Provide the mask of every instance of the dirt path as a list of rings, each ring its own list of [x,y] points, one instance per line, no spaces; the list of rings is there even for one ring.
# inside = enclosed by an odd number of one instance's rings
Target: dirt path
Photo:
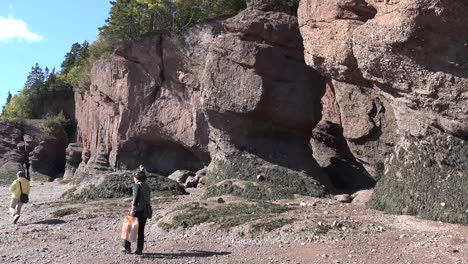
[[[415,263],[468,264],[468,227],[421,220],[413,217],[387,215],[355,205],[338,203],[334,201],[301,197],[294,200],[281,202],[293,206],[296,210],[285,212],[282,216],[297,219],[294,223],[260,236],[250,236],[242,226],[227,232],[219,230],[209,224],[205,224],[187,229],[180,228],[167,233],[156,226],[156,219],[150,220],[148,224],[145,253],[143,257],[122,254],[118,251],[121,245],[120,232],[123,216],[128,209],[129,199],[122,199],[69,204],[59,200],[60,195],[71,186],[58,183],[46,183],[42,184],[34,182],[32,186],[31,204],[26,205],[18,225],[12,225],[8,212],[9,196],[7,187],[0,187],[0,201],[3,213],[0,219],[0,263],[267,263]],[[191,195],[177,197],[155,198],[153,202],[156,214],[163,215],[179,205],[200,200],[201,190],[194,190]],[[51,214],[59,210],[73,214],[60,217]]]

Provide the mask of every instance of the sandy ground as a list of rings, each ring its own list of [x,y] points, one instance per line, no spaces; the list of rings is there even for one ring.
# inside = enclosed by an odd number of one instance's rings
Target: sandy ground
[[[280,202],[297,208],[282,214],[281,217],[297,219],[294,223],[268,233],[254,236],[245,232],[246,228],[242,226],[235,228],[228,232],[217,229],[210,224],[205,224],[187,229],[180,228],[167,233],[156,226],[156,219],[150,220],[146,229],[147,239],[143,257],[119,253],[121,245],[120,234],[123,218],[128,209],[129,199],[122,199],[76,203],[69,203],[59,200],[60,195],[71,186],[55,183],[44,183],[32,182],[31,202],[24,207],[22,217],[17,225],[13,225],[8,211],[9,195],[7,186],[0,187],[1,216],[0,221],[0,263],[254,263],[415,263],[468,264],[468,226],[463,226],[423,220],[414,217],[388,215],[353,204],[342,204],[331,200],[300,197],[294,200]],[[193,190],[190,195],[176,197],[154,198],[153,203],[155,215],[162,216],[182,204],[199,200],[202,190]],[[51,213],[64,208],[75,208],[79,213],[55,218]]]

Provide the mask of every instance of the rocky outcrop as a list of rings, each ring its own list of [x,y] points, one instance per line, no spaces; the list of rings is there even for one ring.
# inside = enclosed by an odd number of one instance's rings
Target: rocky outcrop
[[[141,164],[149,171],[158,172],[167,175],[178,169],[196,171],[209,164],[207,171],[210,193],[239,193],[249,197],[249,190],[257,190],[260,198],[284,197],[296,193],[318,196],[325,194],[322,184],[328,184],[327,180],[314,160],[308,143],[312,129],[320,119],[321,108],[320,100],[325,90],[325,80],[304,63],[302,43],[296,18],[283,13],[264,11],[269,9],[263,5],[257,6],[258,1],[250,1],[247,9],[231,19],[210,22],[190,29],[180,36],[154,35],[123,45],[109,59],[97,62],[93,68],[90,92],[76,94],[78,130],[78,141],[83,147],[83,161],[81,167],[88,167],[99,153],[105,153],[111,169],[135,169]],[[256,179],[259,174],[265,175],[265,179],[260,185]],[[247,190],[241,186],[251,186]]]
[[[226,22],[228,32],[213,42],[207,61],[202,87],[210,130],[210,139],[209,150],[213,160],[208,167],[208,175],[214,183],[222,182],[221,186],[215,187],[225,191],[229,189],[247,196],[251,190],[242,186],[257,185],[257,175],[264,174],[268,191],[263,194],[268,198],[281,197],[294,192],[316,196],[324,192],[318,187],[312,187],[319,182],[327,183],[315,161],[311,158],[312,152],[307,143],[310,138],[310,132],[320,119],[320,99],[324,93],[325,83],[323,79],[303,62],[303,49],[296,18],[282,13],[264,12],[250,6],[247,10]],[[241,180],[243,184],[236,184],[234,180]]]
[[[42,121],[38,120],[28,120],[24,121],[0,121],[0,176],[5,183],[16,177],[15,174],[19,169],[24,170],[26,161],[29,161],[30,167],[30,173],[32,178],[38,178],[44,176],[53,177],[59,177],[64,170],[65,160],[64,162],[65,149],[67,142],[67,138],[65,134],[52,136],[44,132],[42,128]]]
[[[23,135],[21,125],[11,122],[4,121],[0,121],[0,182],[5,183],[9,183],[16,177],[16,173],[21,166],[24,162],[24,148],[19,148],[21,142],[23,142]]]
[[[65,161],[65,150],[68,142],[66,138],[62,137],[50,136],[46,135],[45,137],[40,140],[34,150],[29,153],[32,174],[33,178],[37,173],[37,176],[42,175],[54,178],[62,175],[64,171]]]
[[[63,91],[56,91],[56,94],[42,98],[40,107],[37,114],[41,118],[45,118],[59,114],[61,112],[63,112],[65,117],[70,120],[75,120],[75,105],[73,92]]]
[[[395,176],[397,171],[402,172],[401,163],[384,161],[400,152],[399,157],[410,156],[421,151],[427,151],[427,157],[438,155],[438,148],[426,148],[421,144],[414,144],[411,152],[405,146],[416,139],[432,141],[432,130],[439,130],[439,138],[456,137],[462,142],[467,141],[468,121],[468,61],[467,42],[459,33],[468,31],[468,22],[463,12],[468,8],[467,1],[415,0],[388,1],[372,0],[331,1],[303,0],[300,5],[299,14],[300,27],[304,40],[306,62],[330,80],[331,96],[322,102],[331,114],[323,114],[335,118],[332,122],[341,126],[349,150],[372,178],[379,181],[374,196],[375,204],[385,205],[379,207],[389,211],[410,213],[438,219],[431,211],[431,206],[423,206],[409,210],[400,210],[396,203],[386,202],[393,199],[407,199],[410,204],[418,200],[412,194],[420,190],[412,182],[413,175]],[[438,184],[424,185],[428,194],[433,196],[430,200],[448,200],[447,193],[436,191],[442,186]],[[465,178],[468,172],[461,164],[454,163],[439,172],[446,174],[453,170],[461,172]],[[418,168],[425,172],[423,164],[417,162],[404,173],[415,173],[428,180],[434,177],[417,173]],[[404,192],[382,192],[397,185],[398,181],[408,185]],[[459,189],[454,182],[450,182],[454,191]],[[335,117],[338,108],[340,119]],[[453,214],[449,219],[459,219]]]

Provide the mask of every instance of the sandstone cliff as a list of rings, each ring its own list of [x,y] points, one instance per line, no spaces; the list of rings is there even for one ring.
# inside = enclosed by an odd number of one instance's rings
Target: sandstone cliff
[[[323,195],[328,181],[313,158],[309,143],[311,132],[321,117],[320,99],[325,91],[325,81],[319,74],[305,64],[303,57],[303,46],[296,18],[282,13],[269,11],[268,5],[257,5],[251,0],[247,9],[231,19],[209,22],[192,28],[178,36],[158,35],[146,36],[137,41],[124,44],[109,59],[97,62],[93,67],[90,91],[76,94],[76,114],[78,125],[78,141],[82,148],[82,160],[80,166],[67,165],[71,172],[76,169],[75,177],[96,173],[95,169],[136,169],[141,163],[150,171],[168,174],[178,169],[196,170],[208,165],[209,195],[231,193],[253,198],[269,198],[289,196],[294,193],[318,196]]]
[[[459,1],[425,0],[384,1],[380,0],[302,0],[299,10],[299,25],[296,17],[272,11],[267,0],[250,0],[247,9],[233,18],[211,21],[194,27],[177,36],[154,34],[124,44],[109,58],[93,65],[91,90],[75,95],[78,126],[77,143],[68,147],[66,176],[78,178],[121,169],[136,169],[141,163],[150,171],[165,174],[181,169],[194,171],[206,166],[209,183],[207,195],[234,194],[257,199],[286,197],[296,193],[321,197],[327,190],[349,192],[377,185],[371,206],[391,212],[417,214],[429,218],[455,222],[466,222],[464,216],[468,207],[466,196],[467,176],[466,162],[459,158],[466,156],[468,133],[468,107],[467,44],[459,32],[468,32],[468,24],[463,14],[468,5]]]
[[[321,124],[334,124],[343,130],[338,136],[346,139],[341,152],[351,152],[345,159],[336,158],[340,153],[316,158],[331,169],[341,165],[336,161],[345,160],[348,167],[356,161],[365,169],[367,175],[378,181],[372,206],[392,212],[416,214],[435,219],[466,223],[468,173],[465,162],[455,157],[466,156],[468,135],[468,44],[462,34],[468,32],[468,23],[465,13],[468,8],[467,1],[417,0],[335,0],[329,1],[303,0],[299,9],[300,30],[304,38],[306,62],[329,79],[327,96],[323,99],[324,109],[324,119]],[[327,142],[321,141],[320,130],[314,132],[313,145],[334,151]],[[346,173],[339,171],[332,175],[332,181],[346,178]]]

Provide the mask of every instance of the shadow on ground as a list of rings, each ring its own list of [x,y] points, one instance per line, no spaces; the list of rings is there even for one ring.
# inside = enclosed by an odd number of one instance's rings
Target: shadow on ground
[[[44,220],[32,223],[30,224],[36,224],[51,225],[55,225],[67,223],[66,221],[57,219],[47,219],[49,220]]]
[[[223,256],[231,254],[231,252],[222,252],[200,251],[187,251],[189,252],[169,253],[147,253],[143,254],[142,258],[163,259],[172,259],[191,258],[205,258],[215,256]]]

